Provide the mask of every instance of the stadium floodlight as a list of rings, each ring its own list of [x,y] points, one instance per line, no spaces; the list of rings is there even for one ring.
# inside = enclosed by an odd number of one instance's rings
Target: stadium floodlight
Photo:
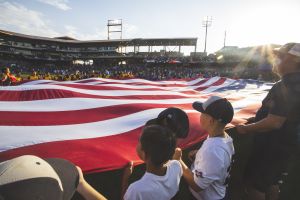
[[[113,26],[123,25],[122,24],[122,19],[116,19],[114,20],[108,20],[108,25]]]
[[[207,38],[207,32],[208,26],[209,28],[212,24],[212,17],[209,18],[208,15],[202,22],[202,27],[205,27],[206,30],[205,35],[205,42],[204,53],[206,53]]]
[[[110,34],[113,33],[120,33],[120,39],[122,39],[122,32],[123,26],[122,19],[116,19],[112,20],[108,20],[107,26],[108,28],[108,40],[110,40]],[[116,28],[113,28],[114,27]],[[114,29],[111,29],[112,28]]]

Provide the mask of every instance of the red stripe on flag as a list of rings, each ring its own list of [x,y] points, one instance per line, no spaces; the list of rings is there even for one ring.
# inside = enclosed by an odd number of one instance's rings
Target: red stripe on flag
[[[41,90],[19,91],[3,91],[3,89],[0,93],[0,101],[26,101],[43,100],[48,99],[69,98],[85,98],[106,99],[142,99],[146,100],[146,99],[150,100],[171,99],[179,99],[188,98],[184,96],[174,95],[141,95],[119,96],[105,96],[97,95],[85,94],[77,92],[64,90],[52,89],[41,89]]]
[[[142,129],[138,128],[129,132],[117,135],[105,137],[89,139],[72,140],[46,143],[29,146],[6,151],[0,153],[0,162],[6,160],[23,155],[35,155],[43,158],[58,157],[69,160],[82,168],[86,172],[97,172],[118,169],[122,167],[131,160],[137,162],[141,162],[136,153],[136,146]],[[185,148],[188,146],[195,144],[206,138],[206,135],[200,127],[199,120],[199,113],[194,113],[189,116],[191,123],[189,137],[179,141],[180,147]]]
[[[167,108],[171,105],[161,104],[126,104],[124,105],[119,105],[97,108],[90,109],[69,111],[47,112],[20,112],[4,111],[0,111],[0,125],[13,126],[39,126],[58,125],[62,125],[79,124],[107,120],[127,115],[145,110],[155,108]],[[191,110],[192,108],[191,104],[177,104],[176,107],[183,109]]]

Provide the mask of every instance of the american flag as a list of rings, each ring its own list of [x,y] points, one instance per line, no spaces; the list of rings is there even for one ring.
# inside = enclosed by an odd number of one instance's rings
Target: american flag
[[[253,80],[236,80],[219,77],[199,78],[192,80],[149,81],[142,79],[129,79],[123,80],[96,78],[74,81],[59,82],[46,80],[29,81],[18,86],[0,87],[0,161],[27,154],[39,156],[43,158],[56,157],[67,159],[79,166],[86,172],[94,172],[105,171],[122,168],[131,160],[137,163],[141,163],[135,151],[139,136],[146,121],[156,117],[164,109],[170,107],[178,107],[187,112],[190,122],[190,130],[188,138],[179,140],[179,146],[183,148],[188,147],[205,139],[207,135],[200,127],[199,113],[193,110],[191,105],[195,101],[205,101],[209,96],[214,95],[225,97],[232,103],[235,111],[235,117],[231,125],[243,122],[254,114],[271,85]]]

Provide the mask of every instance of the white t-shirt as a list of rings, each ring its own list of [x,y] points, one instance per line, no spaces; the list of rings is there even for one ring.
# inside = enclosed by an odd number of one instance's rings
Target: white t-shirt
[[[219,200],[225,197],[226,189],[226,178],[228,178],[231,165],[232,155],[233,157],[234,151],[233,140],[227,133],[225,137],[209,137],[205,140],[203,144],[196,154],[195,160],[191,168],[194,175],[194,179],[196,183],[204,191],[196,192],[190,188],[192,193],[196,199],[201,200]]]
[[[146,172],[143,177],[139,180],[131,184],[127,190],[124,196],[124,200],[168,200],[172,198],[176,194],[179,189],[179,185],[182,174],[182,170],[180,162],[176,160],[172,160],[167,163],[167,170],[165,176],[158,176],[151,173]]]

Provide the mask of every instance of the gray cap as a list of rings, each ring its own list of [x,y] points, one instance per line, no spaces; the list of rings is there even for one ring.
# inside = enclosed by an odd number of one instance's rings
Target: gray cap
[[[300,43],[288,43],[284,45],[279,48],[274,49],[273,52],[276,54],[289,54],[294,56],[300,58]]]
[[[79,178],[78,172],[75,165],[65,160],[57,158],[42,159],[38,157],[30,155],[25,155],[0,163],[0,199],[9,200],[21,200],[25,199],[36,200],[70,200],[76,190],[78,184]]]
[[[226,124],[231,122],[233,118],[234,112],[233,108],[231,104],[226,98],[222,98],[218,96],[212,96],[204,102],[201,102],[197,101],[193,103],[193,108],[198,111],[202,113],[205,113],[209,115],[218,120],[218,121],[223,123]]]

